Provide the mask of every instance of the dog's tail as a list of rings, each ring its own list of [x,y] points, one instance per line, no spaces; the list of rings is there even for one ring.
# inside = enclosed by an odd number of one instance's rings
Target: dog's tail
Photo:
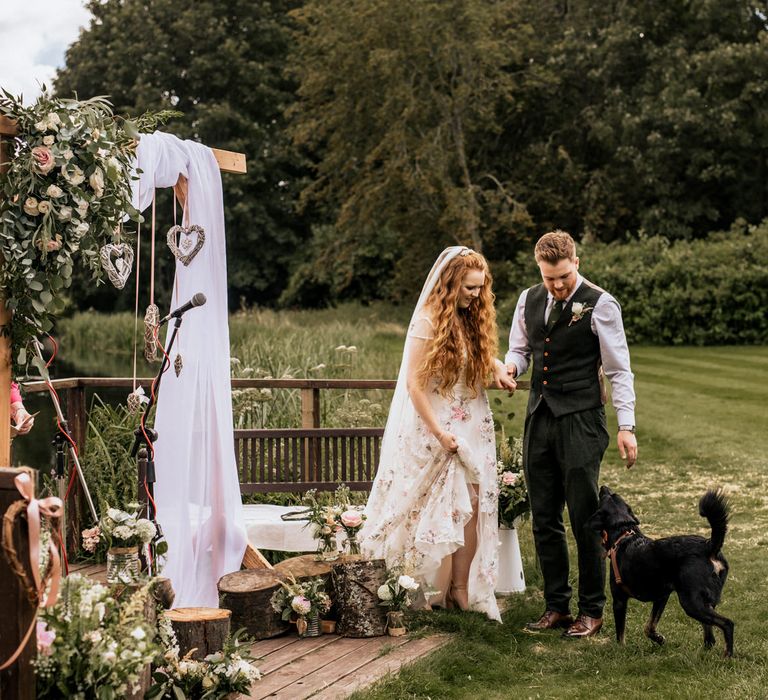
[[[704,517],[709,521],[712,531],[710,541],[710,556],[713,556],[720,552],[726,535],[730,512],[730,503],[728,499],[721,490],[708,490],[701,498],[699,504],[699,514]]]

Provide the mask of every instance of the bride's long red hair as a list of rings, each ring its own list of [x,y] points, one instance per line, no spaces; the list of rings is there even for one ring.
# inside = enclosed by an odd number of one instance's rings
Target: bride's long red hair
[[[473,250],[455,257],[446,265],[425,304],[434,322],[434,338],[418,375],[424,387],[430,378],[435,377],[438,381],[438,391],[443,395],[447,395],[460,378],[465,344],[467,353],[465,376],[465,382],[474,392],[490,378],[498,352],[498,335],[492,288],[492,278],[487,261],[482,255]],[[485,281],[477,298],[473,300],[468,308],[458,308],[458,299],[464,277],[471,269],[485,272]]]

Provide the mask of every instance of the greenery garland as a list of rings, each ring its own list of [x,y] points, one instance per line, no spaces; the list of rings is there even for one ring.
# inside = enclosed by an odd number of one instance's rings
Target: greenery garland
[[[0,330],[4,336],[10,334],[17,369],[25,373],[29,361],[37,365],[32,340],[52,328],[53,318],[66,307],[65,290],[70,286],[75,264],[81,264],[98,284],[104,278],[100,262],[100,247],[120,239],[124,217],[139,221],[141,216],[131,203],[132,156],[140,133],[151,130],[179,113],[168,111],[145,114],[133,121],[116,117],[108,100],[101,96],[86,100],[64,99],[51,96],[45,88],[33,105],[25,107],[21,99],[3,90],[0,96],[0,114],[15,120],[18,132],[13,142],[11,163],[7,172],[0,177],[0,284],[7,306],[14,313],[12,322]]]

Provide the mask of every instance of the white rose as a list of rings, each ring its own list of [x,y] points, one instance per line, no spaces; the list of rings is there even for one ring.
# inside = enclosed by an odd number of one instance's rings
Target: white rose
[[[57,198],[63,196],[63,190],[54,184],[53,184],[47,188],[46,193],[49,197],[53,198]]]
[[[38,205],[38,209],[39,213],[44,215],[49,213],[51,210],[51,206],[50,202],[46,201],[41,201]]]
[[[74,186],[76,186],[84,182],[85,178],[84,172],[77,165],[65,165],[61,167],[61,173],[65,180]]]
[[[62,206],[58,211],[57,215],[59,220],[64,221],[70,220],[72,216],[72,208],[68,206]]]
[[[37,200],[33,197],[28,197],[25,201],[23,208],[26,214],[30,216],[36,216],[40,213],[38,208],[39,204]]]
[[[54,112],[50,112],[47,117],[46,122],[48,128],[56,130],[61,123],[59,116]]]
[[[43,141],[44,145],[48,146],[52,146],[53,145],[55,141],[55,137],[52,135],[48,135],[43,138]]]
[[[377,593],[379,599],[386,602],[392,600],[392,594],[390,589],[388,585],[384,584],[378,588]]]
[[[419,588],[419,584],[411,577],[407,575],[401,575],[398,579],[399,586],[409,591],[413,591]]]
[[[583,303],[578,302],[574,302],[572,305],[572,313],[577,316],[581,315],[583,310]]]
[[[40,121],[42,122],[35,123],[34,126],[35,130],[42,132],[46,131],[47,129],[47,125],[45,121]]]
[[[66,149],[66,150],[61,153],[62,157],[67,161],[71,160],[74,156],[74,155],[73,151],[69,148]]]
[[[104,175],[101,169],[97,168],[91,175],[89,178],[89,183],[94,191],[97,197],[103,196],[104,188]]]

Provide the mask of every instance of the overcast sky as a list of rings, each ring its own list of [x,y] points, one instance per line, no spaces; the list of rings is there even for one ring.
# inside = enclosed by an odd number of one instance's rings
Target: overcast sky
[[[27,105],[36,98],[40,91],[40,83],[46,83],[49,87],[57,68],[63,66],[66,48],[79,36],[80,29],[88,25],[91,15],[84,7],[84,0],[0,0],[0,86],[15,95],[24,93],[24,101]]]

